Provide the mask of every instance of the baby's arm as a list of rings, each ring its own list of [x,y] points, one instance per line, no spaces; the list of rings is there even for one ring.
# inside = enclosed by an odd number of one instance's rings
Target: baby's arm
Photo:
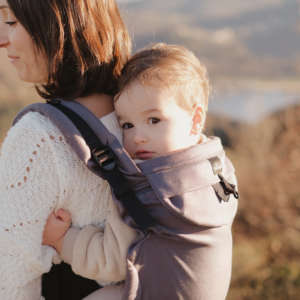
[[[96,291],[89,295],[85,298],[82,300],[121,300],[124,288],[124,284],[121,284],[117,285],[110,285],[102,288]]]
[[[110,207],[104,230],[91,225],[79,229],[74,227],[69,228],[71,221],[70,215],[65,211],[61,209],[55,214],[50,214],[45,230],[43,243],[53,246],[61,254],[61,258],[66,262],[70,264],[74,272],[84,277],[99,281],[104,285],[109,283],[121,281],[125,279],[126,271],[126,260],[128,249],[132,243],[137,239],[137,232],[123,222],[117,207],[113,200],[114,199],[110,199]]]

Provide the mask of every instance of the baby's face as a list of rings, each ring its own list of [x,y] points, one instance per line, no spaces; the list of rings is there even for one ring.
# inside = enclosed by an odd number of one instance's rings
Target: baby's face
[[[128,151],[132,158],[144,160],[152,158],[195,145],[198,141],[199,136],[191,133],[193,122],[193,118],[192,114],[178,105],[175,95],[172,94],[169,89],[165,89],[142,85],[137,80],[128,86],[120,95],[118,99],[115,103],[115,108],[123,134],[124,147]]]

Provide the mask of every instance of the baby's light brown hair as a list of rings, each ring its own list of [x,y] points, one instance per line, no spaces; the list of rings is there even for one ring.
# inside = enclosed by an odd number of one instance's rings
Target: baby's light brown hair
[[[140,84],[153,86],[159,88],[167,88],[176,95],[180,106],[188,111],[192,111],[195,107],[200,105],[205,115],[207,110],[210,87],[206,68],[191,51],[182,46],[176,45],[171,45],[159,43],[141,50],[131,57],[124,67],[119,82],[119,94],[127,88],[132,83],[137,80]],[[117,95],[116,100],[119,99]]]

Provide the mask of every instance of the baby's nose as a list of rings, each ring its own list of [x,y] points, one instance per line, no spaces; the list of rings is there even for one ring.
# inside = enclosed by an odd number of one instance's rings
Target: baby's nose
[[[147,140],[146,136],[141,134],[137,132],[136,133],[134,139],[135,143],[138,144],[145,143]]]

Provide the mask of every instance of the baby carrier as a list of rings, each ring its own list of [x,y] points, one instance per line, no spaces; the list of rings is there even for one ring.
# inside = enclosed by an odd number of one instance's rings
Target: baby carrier
[[[17,116],[15,123],[25,114],[30,111],[38,112],[47,117],[57,126],[64,135],[66,140],[89,169],[109,182],[115,197],[123,206],[127,213],[125,221],[141,233],[141,238],[130,248],[127,259],[128,267],[123,300],[148,300],[179,299],[220,300],[225,299],[231,275],[231,254],[232,248],[231,227],[236,211],[238,194],[236,190],[233,166],[226,157],[219,139],[214,137],[200,144],[178,152],[137,163],[132,160],[119,142],[89,110],[75,101],[52,100],[47,104],[34,104],[27,107]]]

